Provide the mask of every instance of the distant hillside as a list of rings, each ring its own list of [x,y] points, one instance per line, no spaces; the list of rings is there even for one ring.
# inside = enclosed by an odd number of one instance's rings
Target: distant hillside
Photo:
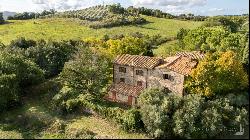
[[[11,16],[15,16],[13,15],[18,14],[14,12],[4,11],[3,13],[3,17],[6,21],[7,17]]]
[[[169,19],[159,18],[148,16],[141,16],[150,23],[140,25],[136,25],[122,26],[111,28],[102,28],[97,30],[87,27],[76,21],[81,21],[80,19],[62,18],[41,19],[27,20],[13,20],[11,24],[4,24],[0,26],[0,42],[5,44],[9,44],[11,40],[15,39],[21,36],[25,37],[25,38],[38,40],[40,39],[51,40],[49,39],[56,40],[84,39],[91,37],[102,37],[105,35],[113,36],[117,35],[124,34],[124,35],[137,32],[145,34],[152,36],[158,34],[164,37],[176,37],[177,33],[181,28],[188,29],[193,29],[198,27],[204,22],[184,21]]]
[[[58,12],[54,14],[53,14],[41,17],[44,18],[51,18],[55,17],[60,18],[75,18],[80,19],[82,24],[87,25],[92,28],[102,28],[113,27],[123,25],[137,24],[141,24],[146,22],[147,21],[138,14],[129,13],[126,9],[122,7],[118,4],[113,4],[115,5],[106,5],[104,6],[100,5],[80,10],[69,11],[63,12]]]

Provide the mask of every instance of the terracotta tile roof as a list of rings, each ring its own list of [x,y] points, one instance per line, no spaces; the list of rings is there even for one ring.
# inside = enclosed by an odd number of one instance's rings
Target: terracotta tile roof
[[[166,68],[179,73],[185,75],[189,75],[191,72],[193,68],[195,68],[198,62],[187,57],[182,56],[180,57],[171,63],[166,66]]]
[[[177,52],[176,55],[178,56],[182,56],[189,57],[190,58],[199,60],[204,58],[205,56],[205,54],[199,51],[194,51],[190,52]]]
[[[120,84],[114,84],[110,87],[109,91],[114,91],[119,94],[130,95],[134,96],[135,97],[139,96],[140,93],[143,89],[143,87],[138,86],[134,86],[122,83],[118,83]]]
[[[136,55],[122,54],[124,55],[120,55],[115,59],[114,63],[117,64],[131,66],[137,67],[144,68],[152,69],[158,65],[159,65],[162,59],[155,57],[142,56]]]
[[[180,57],[182,56],[172,56],[170,57],[165,58],[163,63],[160,65],[155,68],[166,68],[169,64],[173,62]]]

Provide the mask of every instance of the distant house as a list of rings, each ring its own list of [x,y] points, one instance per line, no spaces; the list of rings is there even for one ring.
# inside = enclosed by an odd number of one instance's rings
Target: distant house
[[[121,102],[129,105],[133,105],[137,104],[137,99],[141,91],[147,88],[158,87],[162,87],[166,89],[175,93],[180,96],[184,96],[185,94],[183,85],[186,77],[190,74],[191,70],[197,66],[199,60],[205,56],[200,52],[181,52],[173,56],[165,58],[165,59],[157,57],[153,57],[134,55],[127,55],[129,54],[120,55],[114,60],[113,67],[113,83],[109,90],[109,94],[108,94],[107,98],[112,101]]]

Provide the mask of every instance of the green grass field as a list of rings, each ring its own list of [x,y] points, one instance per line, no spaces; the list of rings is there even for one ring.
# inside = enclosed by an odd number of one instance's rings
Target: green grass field
[[[125,26],[109,28],[96,29],[92,29],[84,26],[77,22],[77,19],[45,19],[14,21],[8,21],[9,23],[0,26],[0,42],[7,44],[12,40],[21,37],[25,37],[29,39],[34,39],[57,40],[80,39],[91,37],[101,37],[106,34],[110,36],[120,34],[127,34],[136,32],[140,32],[144,34],[153,35],[159,34],[165,37],[172,37],[176,35],[177,31],[181,28],[187,28],[191,29],[200,26],[202,22],[187,21],[183,21],[170,19],[157,18],[153,17],[143,16],[149,22],[148,24],[133,26]]]
[[[153,52],[155,56],[158,56],[167,57],[171,55],[174,55],[176,53],[176,49],[177,51],[179,47],[177,43],[179,42],[176,40],[173,41],[170,41],[162,44],[157,47],[159,48],[154,49],[154,50]]]

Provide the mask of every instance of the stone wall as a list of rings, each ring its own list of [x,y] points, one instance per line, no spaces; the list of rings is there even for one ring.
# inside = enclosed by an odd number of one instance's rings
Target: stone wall
[[[114,78],[114,83],[116,84],[120,82],[120,78],[125,78],[125,83],[131,85],[133,85],[134,84],[133,79],[134,75],[133,77],[134,73],[133,72],[133,67],[126,66],[120,65],[116,65],[115,63],[114,68],[114,76],[113,74]],[[123,67],[126,68],[126,73],[119,72],[119,67]]]
[[[184,75],[177,73],[176,72],[165,69],[154,69],[149,71],[149,76],[148,85],[150,88],[155,87],[163,87],[167,88],[173,92],[177,93],[178,95],[183,96],[183,92],[184,78],[185,78]],[[173,80],[172,81],[163,78],[163,74],[167,74],[172,76],[173,78]]]
[[[166,69],[159,69],[157,68],[153,69],[139,68],[128,66],[114,64],[114,83],[116,84],[120,82],[120,78],[124,78],[126,84],[131,85],[137,86],[137,81],[142,81],[142,87],[147,88],[159,87],[163,87],[167,88],[173,92],[177,93],[179,96],[183,96],[184,82],[184,80],[185,76],[176,72]],[[128,96],[125,92],[124,94],[116,94],[116,97],[117,101],[128,103]],[[164,79],[162,74],[167,74],[172,76],[173,80]],[[136,74],[136,70],[142,70],[143,72],[143,76],[137,75]],[[119,71],[119,67],[123,67],[126,68],[126,73],[120,72]],[[132,103],[134,106],[136,98],[136,97],[132,97]],[[112,94],[108,94],[110,95],[108,96],[112,98]]]
[[[115,63],[114,68],[114,83],[116,83],[116,84],[120,82],[120,78],[125,78],[125,83],[131,85],[137,86],[137,82],[140,81],[142,82],[142,87],[146,88],[147,85],[148,71],[147,69],[132,67],[129,66],[117,65]],[[126,68],[126,73],[119,72],[119,67],[123,67]],[[136,70],[142,70],[143,72],[143,76],[137,75],[136,74]]]

